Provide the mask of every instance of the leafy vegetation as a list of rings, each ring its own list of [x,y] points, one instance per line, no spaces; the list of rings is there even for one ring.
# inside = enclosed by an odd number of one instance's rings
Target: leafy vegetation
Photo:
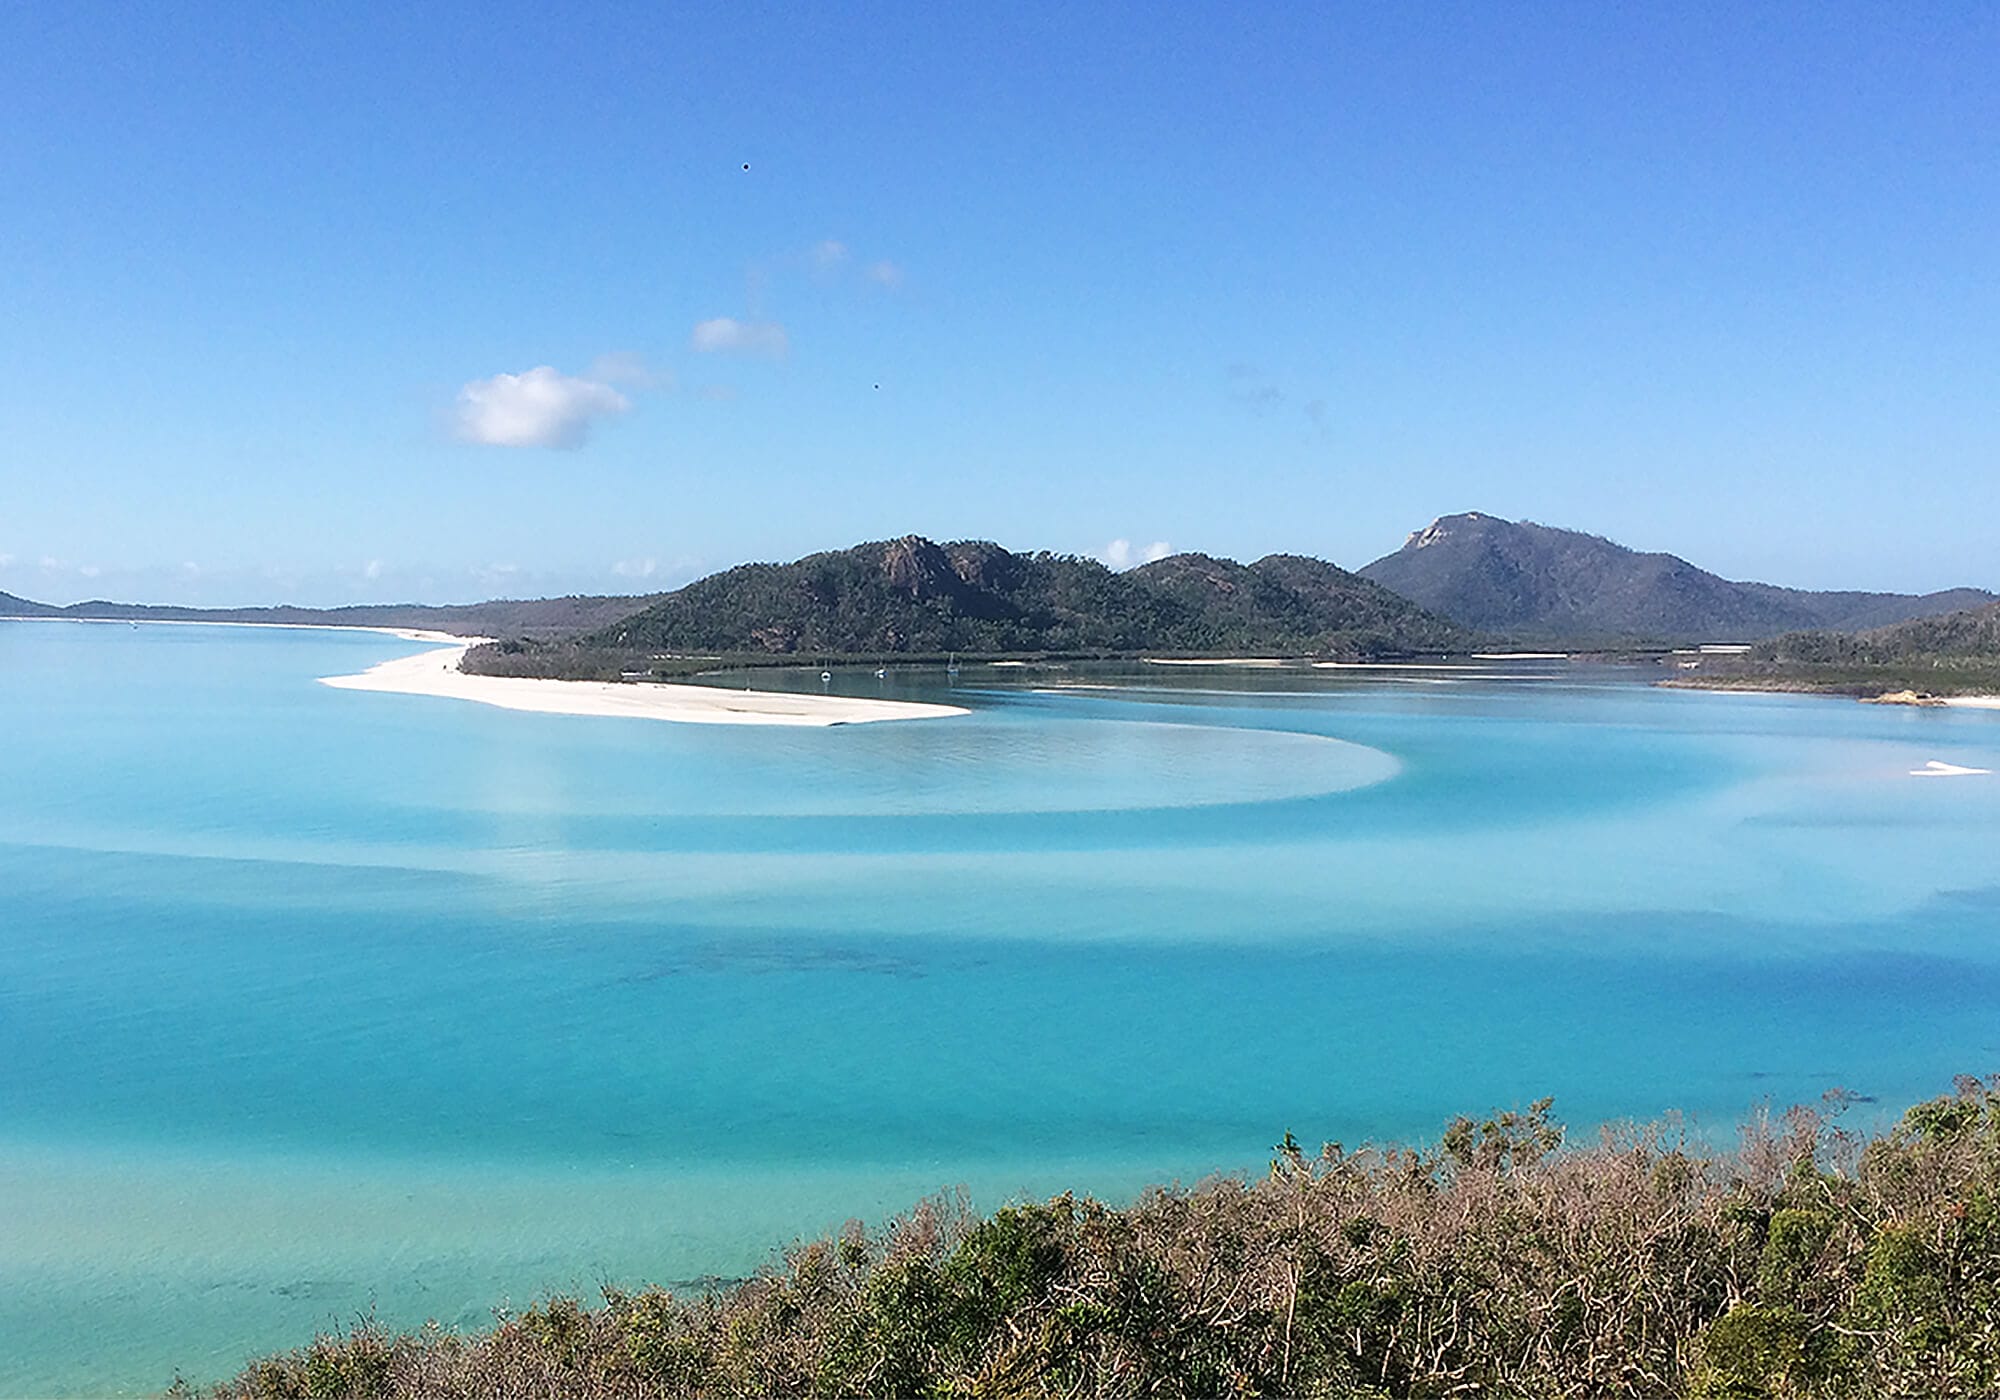
[[[1908,691],[1920,696],[2000,692],[2000,602],[1982,607],[1851,634],[1812,630],[1787,634],[1757,647],[1740,659],[1704,662],[1701,677],[1686,683],[1724,687],[1816,691],[1871,696]]]
[[[791,564],[748,564],[698,581],[584,640],[606,648],[645,648],[657,652],[829,656],[939,654],[1128,654],[1151,650],[1190,654],[1244,651],[1355,656],[1442,650],[1469,643],[1470,635],[1380,587],[1323,561],[1276,555],[1249,566],[1196,554],[1177,555],[1120,574],[1093,560],[1047,553],[1017,554],[985,541],[939,544],[911,536],[807,557]]]
[[[1704,1152],[1671,1125],[1606,1131],[1590,1144],[1568,1145],[1546,1102],[1481,1121],[1457,1120],[1433,1149],[1305,1150],[1287,1133],[1266,1177],[1150,1191],[1128,1208],[1067,1195],[977,1217],[950,1200],[929,1202],[875,1233],[858,1226],[796,1248],[760,1277],[705,1295],[607,1290],[600,1306],[558,1296],[470,1337],[433,1328],[402,1335],[369,1321],[247,1368],[209,1397],[517,1397],[1286,1395],[1366,1398],[1691,1396],[1713,1400],[1981,1396],[2000,1394],[2000,1077],[1913,1108],[1893,1130],[1868,1141],[1837,1127],[1842,1100],[1748,1123],[1734,1152]]]

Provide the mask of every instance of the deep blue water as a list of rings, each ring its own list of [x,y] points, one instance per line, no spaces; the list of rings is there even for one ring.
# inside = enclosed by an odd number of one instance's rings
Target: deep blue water
[[[1750,1109],[1854,1089],[1877,1118],[2000,1060],[2000,777],[1914,779],[1928,759],[2000,769],[2000,715],[1662,691],[1620,673],[1531,665],[1519,677],[967,667],[952,691],[969,718],[813,730],[706,727],[512,713],[453,701],[337,691],[312,683],[412,648],[370,633],[0,622],[0,1395],[160,1388],[178,1369],[202,1379],[359,1312],[468,1325],[554,1288],[748,1273],[787,1241],[962,1183],[980,1203],[1073,1186],[1118,1195],[1149,1181],[1260,1167],[1286,1129],[1306,1140],[1432,1135],[1447,1117],[1552,1094],[1572,1125],[1684,1109],[1719,1136]],[[944,675],[840,678],[855,693],[941,698]]]

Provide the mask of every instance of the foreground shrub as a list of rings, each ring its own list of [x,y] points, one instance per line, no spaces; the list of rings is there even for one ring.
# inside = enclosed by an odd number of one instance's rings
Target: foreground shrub
[[[1150,1191],[1126,1208],[1070,1196],[976,1216],[955,1200],[930,1201],[874,1234],[854,1224],[836,1238],[801,1245],[756,1279],[696,1298],[608,1290],[600,1305],[556,1297],[481,1334],[392,1333],[371,1322],[262,1362],[202,1395],[236,1397],[591,1397],[1265,1395],[1344,1397],[1701,1397],[1724,1400],[2000,1395],[2000,1077],[1913,1108],[1893,1130],[1865,1143],[1835,1126],[1842,1101],[1748,1123],[1734,1152],[1704,1152],[1669,1125],[1603,1131],[1591,1144],[1568,1144],[1546,1101],[1481,1122],[1455,1120],[1434,1149],[1305,1150],[1287,1133],[1267,1177]]]

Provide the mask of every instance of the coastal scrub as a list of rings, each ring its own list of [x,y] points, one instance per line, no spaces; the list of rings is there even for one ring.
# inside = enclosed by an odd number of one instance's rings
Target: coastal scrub
[[[760,1276],[705,1294],[607,1290],[598,1305],[557,1296],[473,1336],[432,1328],[401,1335],[371,1320],[250,1366],[230,1382],[180,1397],[522,1397],[1258,1395],[1349,1397],[1705,1397],[1709,1399],[1986,1396],[2000,1388],[2000,1076],[1912,1108],[1892,1130],[1867,1139],[1838,1127],[1843,1098],[1746,1123],[1734,1151],[1704,1151],[1673,1123],[1606,1129],[1589,1143],[1569,1143],[1546,1102],[1484,1120],[1456,1119],[1433,1148],[1304,1149],[1287,1133],[1265,1176],[1151,1190],[1124,1208],[1069,1194],[977,1216],[953,1198],[929,1200],[877,1232],[859,1226],[796,1247]]]

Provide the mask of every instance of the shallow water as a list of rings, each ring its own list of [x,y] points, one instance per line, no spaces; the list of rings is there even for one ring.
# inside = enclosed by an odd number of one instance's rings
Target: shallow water
[[[1615,673],[1537,664],[1485,676],[966,667],[952,691],[969,718],[805,731],[527,715],[439,699],[335,691],[312,683],[411,649],[368,633],[0,622],[0,1394],[139,1392],[215,1375],[357,1313],[470,1325],[556,1288],[743,1275],[787,1241],[962,1183],[980,1203],[1074,1187],[1119,1195],[1147,1181],[1261,1167],[1274,1140],[1432,1135],[1447,1116],[1552,1094],[1571,1124],[1685,1109],[1719,1135],[1758,1102],[1793,1103],[1844,1085],[1878,1118],[2000,1060],[2000,777],[1911,779],[1929,759],[2000,769],[2000,715],[1662,691]],[[940,699],[944,675],[840,676],[851,693]],[[814,690],[816,674],[759,678]]]

